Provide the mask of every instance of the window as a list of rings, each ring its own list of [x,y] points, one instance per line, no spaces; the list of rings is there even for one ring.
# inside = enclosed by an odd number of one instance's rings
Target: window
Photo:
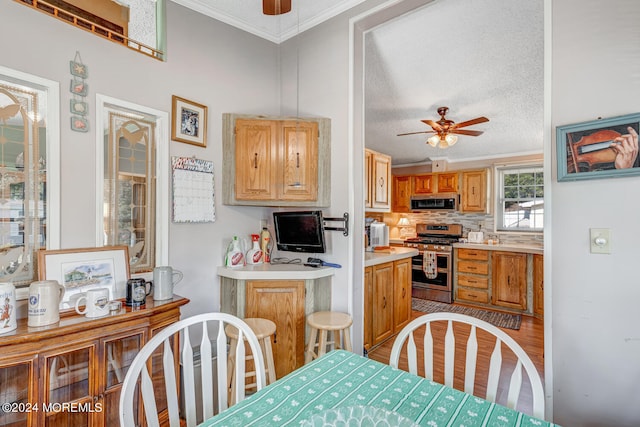
[[[103,96],[97,95],[97,115],[99,122],[96,127],[104,131],[98,132],[97,167],[97,200],[98,212],[102,213],[97,225],[98,232],[97,245],[114,246],[128,246],[130,269],[132,274],[152,271],[156,265],[164,265],[168,261],[166,253],[167,229],[168,184],[166,178],[168,166],[168,113]]]
[[[542,165],[532,165],[528,166],[508,167],[497,169],[500,184],[497,211],[497,229],[501,231],[539,231],[543,230],[544,198],[543,169]]]
[[[58,83],[5,68],[0,66],[0,282],[11,282],[17,287],[27,287],[32,281],[37,280],[36,273],[37,251],[41,249],[59,249],[59,127],[58,123],[59,87]]]

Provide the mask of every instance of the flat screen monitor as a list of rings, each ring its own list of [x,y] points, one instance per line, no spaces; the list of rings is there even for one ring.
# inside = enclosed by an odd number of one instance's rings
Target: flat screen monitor
[[[277,248],[284,251],[314,253],[325,253],[324,225],[321,211],[297,211],[293,212],[273,212]]]

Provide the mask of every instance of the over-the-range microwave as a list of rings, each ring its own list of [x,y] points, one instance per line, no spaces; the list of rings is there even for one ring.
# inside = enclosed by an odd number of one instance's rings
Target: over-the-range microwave
[[[441,194],[419,195],[412,196],[410,200],[411,210],[412,211],[448,210],[453,211],[458,210],[459,196],[457,193],[439,193]]]

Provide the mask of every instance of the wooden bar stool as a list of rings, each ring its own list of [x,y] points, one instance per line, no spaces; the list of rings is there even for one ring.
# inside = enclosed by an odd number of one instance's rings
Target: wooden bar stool
[[[270,384],[276,381],[276,374],[271,343],[271,338],[276,332],[276,324],[270,320],[261,318],[245,318],[244,320],[255,334],[260,344],[265,361],[266,383]],[[235,347],[237,343],[238,335],[237,329],[231,325],[225,326],[225,332],[230,339],[229,365],[227,377],[228,390],[234,390],[236,378],[234,373],[235,353]],[[245,385],[246,389],[256,389],[255,376],[255,367],[250,371],[248,366],[245,375],[245,379],[253,377],[254,381]],[[235,403],[233,393],[231,393],[229,403],[231,405]],[[249,352],[245,359],[248,360],[253,360],[253,356]]]
[[[310,327],[310,335],[305,358],[305,364],[321,356],[326,353],[327,345],[333,345],[334,349],[342,348],[348,351],[352,351],[351,339],[349,329],[352,324],[352,319],[350,315],[340,312],[326,311],[312,313],[307,318],[307,323]],[[333,341],[327,342],[327,336],[328,331],[332,332]],[[318,342],[316,343],[317,336],[320,331]],[[341,346],[341,340],[344,341],[344,346]],[[317,346],[317,353],[314,351]]]

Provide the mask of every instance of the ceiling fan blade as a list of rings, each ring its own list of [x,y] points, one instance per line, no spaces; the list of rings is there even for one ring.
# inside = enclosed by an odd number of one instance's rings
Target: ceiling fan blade
[[[455,128],[459,128],[468,126],[480,123],[488,122],[489,120],[488,118],[484,117],[479,117],[474,119],[454,124],[452,127]]]
[[[450,130],[449,133],[456,134],[466,135],[473,136],[478,136],[484,133],[482,132],[484,131],[465,130],[459,129],[452,129],[454,130]]]
[[[421,120],[422,122],[427,124],[432,127],[435,131],[441,130],[443,129],[441,125],[438,123],[432,120],[427,119],[425,120]]]
[[[397,136],[402,136],[418,134],[429,133],[434,133],[434,131],[420,131],[418,132],[414,132],[398,134]]]

